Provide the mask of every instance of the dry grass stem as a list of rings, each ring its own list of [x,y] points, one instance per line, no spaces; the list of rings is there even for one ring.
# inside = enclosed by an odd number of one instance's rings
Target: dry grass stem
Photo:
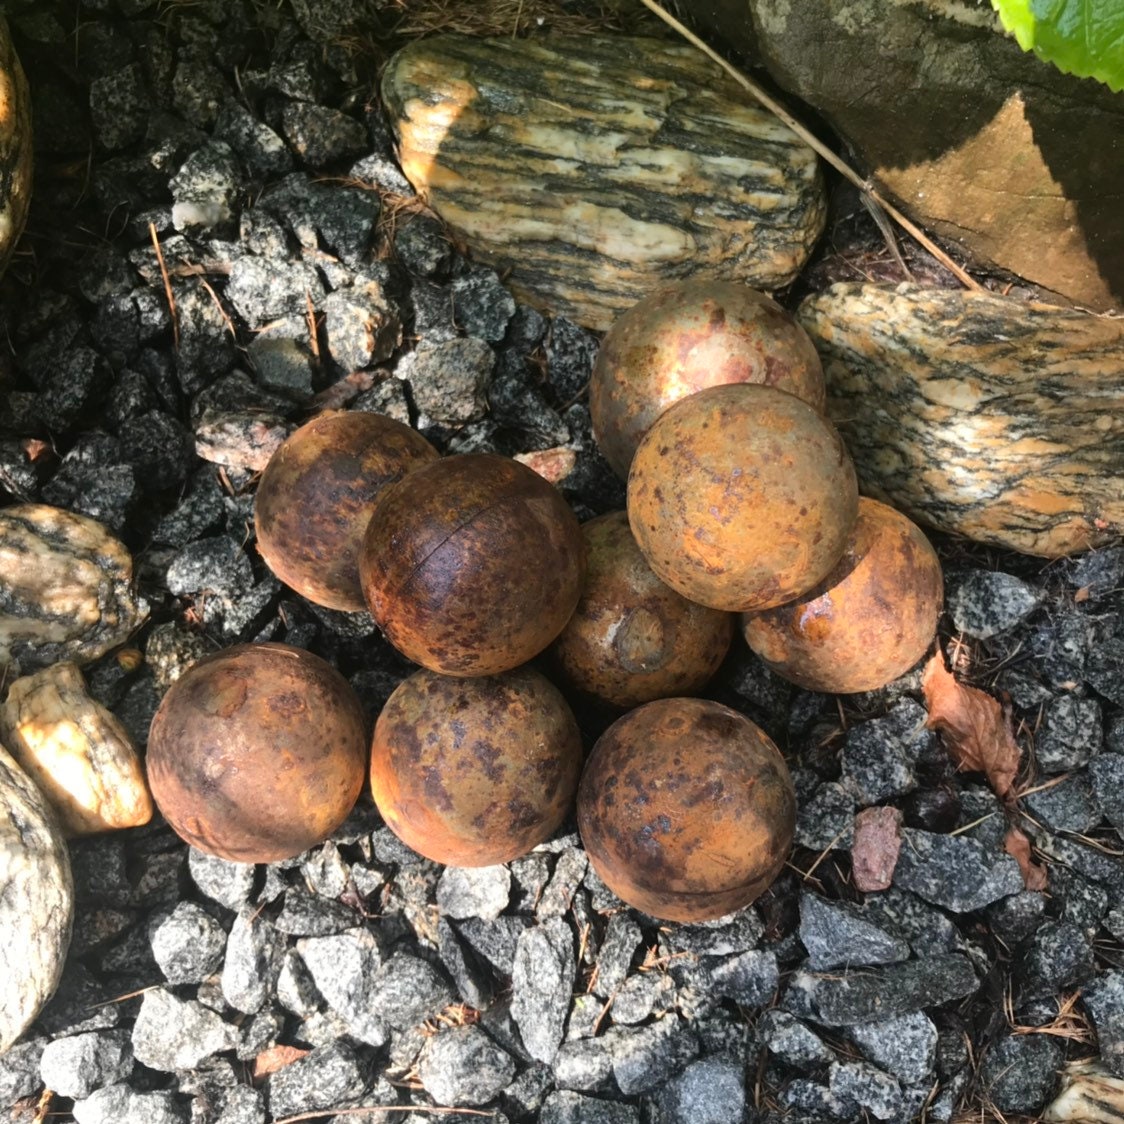
[[[167,267],[159,240],[154,222],[149,222],[149,228],[150,234],[162,278],[172,323],[174,347],[178,353],[180,344],[177,309]]]

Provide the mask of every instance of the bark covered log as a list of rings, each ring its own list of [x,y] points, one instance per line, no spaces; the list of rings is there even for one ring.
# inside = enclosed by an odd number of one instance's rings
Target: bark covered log
[[[1045,557],[1063,556],[1114,541],[1124,532],[1124,321],[988,293],[840,283],[804,302],[798,316],[821,352],[828,392],[828,411],[853,455],[862,492],[886,500],[920,522],[983,542]]]
[[[695,49],[657,39],[583,36],[533,41],[442,36],[417,40],[393,56],[381,86],[399,140],[401,165],[410,181],[477,256],[494,264],[520,299],[598,330],[661,284],[691,277],[741,281],[772,291],[795,279],[824,225],[825,195],[815,154],[775,118],[756,107],[720,69]]]

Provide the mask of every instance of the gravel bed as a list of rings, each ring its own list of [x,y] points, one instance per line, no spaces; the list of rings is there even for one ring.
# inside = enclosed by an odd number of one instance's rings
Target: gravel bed
[[[421,859],[390,834],[365,796],[333,839],[294,860],[241,867],[188,849],[163,823],[71,845],[78,904],[71,950],[61,988],[24,1040],[0,1059],[0,1105],[15,1121],[74,1120],[82,1124],[253,1124],[315,1114],[326,1122],[429,1121],[432,1106],[464,1108],[443,1119],[588,1124],[1039,1119],[1067,1060],[1095,1055],[1124,1078],[1124,547],[1053,564],[937,539],[949,591],[940,637],[953,667],[1010,705],[1025,750],[1017,818],[1049,870],[1049,890],[1031,893],[1003,844],[1009,817],[980,775],[960,774],[924,720],[918,671],[880,691],[840,701],[792,688],[738,647],[708,692],[756,720],[787,752],[799,795],[798,849],[758,904],[715,924],[662,924],[622,906],[589,867],[572,824],[535,852],[502,867],[458,871]],[[409,669],[365,616],[321,610],[279,585],[255,553],[252,518],[255,477],[286,433],[324,406],[381,412],[413,424],[443,452],[571,450],[576,463],[559,485],[582,519],[624,506],[624,489],[594,448],[583,392],[599,342],[590,332],[514,303],[495,273],[460,256],[398,171],[372,77],[393,41],[342,32],[361,0],[81,0],[5,0],[34,98],[37,174],[32,222],[0,290],[5,337],[0,487],[11,500],[51,503],[100,518],[133,550],[152,622],[134,639],[143,661],[107,658],[87,670],[92,690],[143,744],[161,693],[200,654],[239,642],[274,640],[312,649],[345,673],[372,717]],[[862,894],[851,879],[854,813],[873,806],[901,812],[902,851],[889,888]],[[590,746],[607,719],[583,709],[578,717]]]

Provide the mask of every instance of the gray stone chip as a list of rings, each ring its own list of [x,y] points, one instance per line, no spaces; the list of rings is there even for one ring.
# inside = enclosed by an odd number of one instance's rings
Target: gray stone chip
[[[298,942],[297,948],[319,992],[332,1008],[346,1023],[352,1036],[373,1046],[382,1046],[389,1039],[386,1023],[379,1017],[376,998],[378,987],[378,971],[382,962],[374,936],[366,929],[357,928],[338,935],[308,938]]]
[[[547,1064],[551,1062],[561,1042],[576,973],[572,931],[561,918],[551,918],[541,924],[521,933],[516,944],[512,981],[512,1014],[525,1047],[532,1057]]]
[[[1064,1051],[1060,1043],[1046,1035],[1012,1035],[1003,1039],[988,1051],[981,1068],[981,1085],[996,1108],[1003,1113],[1037,1115],[1050,1097],[1057,1083],[1059,1070],[1064,1060]]]
[[[603,1100],[568,1091],[555,1091],[545,1099],[538,1124],[640,1124],[640,1110],[632,1105]]]
[[[515,1074],[514,1060],[478,1027],[466,1026],[442,1032],[429,1040],[423,1050],[418,1065],[420,1079],[427,1092],[439,1105],[482,1105],[496,1097],[512,1080]]]
[[[320,1047],[270,1076],[268,1083],[268,1102],[273,1119],[335,1107],[353,1100],[362,1095],[367,1086],[366,1067],[351,1047],[341,1041]]]
[[[179,999],[161,987],[145,993],[132,1033],[133,1051],[138,1061],[152,1069],[170,1072],[193,1068],[205,1059],[219,1052],[234,1048],[237,1041],[237,1029],[224,1022],[219,1015],[195,1001]]]
[[[134,1067],[133,1055],[128,1032],[119,1030],[90,1032],[53,1040],[43,1049],[39,1070],[44,1086],[62,1096],[79,1100],[88,1097],[99,1088],[127,1080]]]
[[[902,829],[902,846],[893,877],[893,886],[910,891],[928,901],[957,913],[977,910],[1003,897],[1020,892],[1025,886],[1016,860],[1007,854],[991,854],[982,844],[963,836],[940,835],[915,829]]]
[[[125,1084],[120,1083],[107,1086],[94,1092],[91,1096],[74,1104],[72,1111],[76,1124],[123,1124],[127,1121],[148,1124],[188,1124],[189,1109],[178,1102],[174,1094],[169,1092],[138,1093]]]
[[[803,893],[800,899],[800,938],[808,953],[808,966],[815,970],[843,966],[892,963],[908,959],[911,950],[906,942],[887,932],[867,917],[862,909],[847,902],[829,901],[811,893]]]
[[[454,992],[437,970],[426,961],[404,953],[397,953],[379,968],[374,977],[371,998],[374,1013],[392,1027],[401,1030],[412,1027],[437,1014],[455,1000]]]
[[[692,1031],[674,1015],[667,1015],[648,1026],[639,1029],[615,1027],[606,1035],[612,1059],[614,1076],[621,1091],[626,1097],[651,1091],[687,1065],[698,1053],[698,1040]]]
[[[1101,1057],[1106,1066],[1118,1077],[1124,1078],[1124,970],[1109,970],[1085,986],[1082,996],[1083,1003],[1094,1023]]]
[[[947,606],[955,627],[966,635],[976,639],[985,639],[1011,629],[1032,612],[1041,601],[1041,594],[1020,579],[1003,573],[980,570],[970,570],[948,578]]]
[[[931,1019],[920,1010],[893,1018],[857,1024],[850,1028],[851,1038],[869,1061],[907,1085],[927,1081],[935,1069],[938,1031]]]
[[[170,984],[199,983],[208,978],[222,963],[227,937],[222,925],[195,903],[181,901],[169,914],[154,921],[149,927],[149,937],[154,958]]]
[[[835,1060],[835,1055],[815,1033],[790,1014],[779,1009],[771,1009],[764,1014],[759,1025],[762,1041],[771,1053],[790,1066],[805,1071],[817,1070],[828,1065]]]
[[[505,864],[475,868],[445,867],[437,884],[436,899],[443,916],[454,919],[479,918],[491,921],[498,917],[508,905],[511,887],[511,873]]]

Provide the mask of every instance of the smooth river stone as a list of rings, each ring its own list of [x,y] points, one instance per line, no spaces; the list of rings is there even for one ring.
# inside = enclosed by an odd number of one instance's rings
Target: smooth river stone
[[[13,1045],[34,1019],[58,986],[70,940],[73,911],[73,883],[68,851],[56,819],[40,791],[4,749],[0,747],[0,957],[0,1055]]]
[[[980,292],[842,283],[806,300],[797,314],[822,355],[828,394],[828,412],[852,453],[863,492],[889,502],[918,521],[971,539],[1046,558],[1063,556],[1115,541],[1124,531],[1124,322],[1068,309]]]
[[[520,300],[594,329],[606,330],[617,315],[663,284],[686,278],[737,280],[770,291],[795,279],[824,226],[826,204],[822,179],[814,152],[752,100],[701,52],[673,41],[628,37],[559,37],[535,41],[440,36],[416,40],[390,59],[381,89],[398,138],[401,165],[410,182],[477,257],[494,265]]]
[[[67,659],[84,665],[122,643],[147,618],[148,605],[136,596],[133,586],[133,560],[127,548],[96,520],[47,505],[26,504],[0,510],[0,668],[12,661],[25,672]]]

